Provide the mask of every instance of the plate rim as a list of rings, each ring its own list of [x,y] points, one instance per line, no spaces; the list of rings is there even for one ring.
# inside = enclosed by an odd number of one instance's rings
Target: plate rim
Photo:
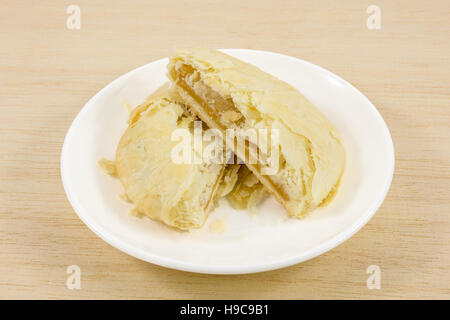
[[[89,220],[89,214],[84,213],[87,211],[74,197],[68,180],[66,167],[68,154],[68,146],[74,131],[78,126],[83,115],[96,100],[103,96],[108,89],[125,78],[153,64],[157,64],[169,59],[167,57],[156,60],[136,68],[120,76],[109,83],[88,100],[73,120],[65,136],[60,159],[60,173],[63,187],[70,204],[80,219],[98,236],[110,245],[138,259],[171,269],[206,274],[242,274],[255,273],[279,269],[303,262],[314,258],[338,246],[350,238],[364,226],[374,215],[378,210],[386,197],[391,185],[395,168],[395,153],[393,141],[388,126],[378,110],[366,96],[349,82],[328,70],[305,60],[279,53],[261,50],[243,49],[218,49],[226,53],[236,53],[243,52],[260,53],[276,56],[313,67],[343,83],[368,103],[375,116],[384,128],[383,135],[388,144],[389,152],[386,156],[389,162],[388,175],[384,182],[382,191],[378,195],[372,206],[356,220],[342,231],[318,245],[296,255],[267,263],[242,266],[229,265],[223,266],[185,262],[151,253],[128,244],[101,227]]]

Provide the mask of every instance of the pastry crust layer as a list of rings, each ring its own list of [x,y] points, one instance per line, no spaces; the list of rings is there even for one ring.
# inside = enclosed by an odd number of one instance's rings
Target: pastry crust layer
[[[127,197],[133,202],[138,212],[177,228],[182,229],[200,228],[204,223],[208,213],[213,206],[215,195],[225,169],[225,165],[212,163],[194,164],[176,164],[171,158],[171,151],[177,142],[172,141],[171,136],[173,131],[178,128],[189,129],[195,118],[187,112],[182,105],[174,101],[168,93],[167,88],[163,88],[148,98],[145,103],[135,108],[130,116],[128,128],[121,139],[116,152],[116,162],[117,174],[125,188]]]

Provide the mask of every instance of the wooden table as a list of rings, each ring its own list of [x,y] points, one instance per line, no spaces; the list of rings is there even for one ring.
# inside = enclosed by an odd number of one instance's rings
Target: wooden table
[[[450,196],[450,88],[450,5],[449,1],[359,1],[246,1],[238,0],[216,1],[34,1],[2,0],[0,14],[0,132],[1,140],[0,175],[0,298],[153,298],[255,298],[276,299],[335,298],[450,298]],[[390,128],[396,151],[396,167],[392,187],[383,205],[368,225],[339,247],[317,258],[288,268],[264,273],[234,276],[202,275],[166,269],[132,258],[102,241],[81,222],[67,201],[60,178],[59,159],[65,134],[75,116],[90,97],[115,78],[139,66],[168,55],[177,47],[186,46],[263,49],[298,57],[329,69],[355,85],[376,105]],[[81,290],[69,290],[66,286],[66,267],[77,264],[81,269]],[[375,3],[381,10],[381,29],[370,30],[366,25],[367,7]],[[67,7],[75,3],[81,10],[81,29],[67,29]],[[368,290],[366,268],[377,264],[381,271],[381,289]]]

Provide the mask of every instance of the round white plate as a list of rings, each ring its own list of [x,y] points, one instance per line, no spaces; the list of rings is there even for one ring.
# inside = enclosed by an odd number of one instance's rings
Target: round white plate
[[[233,274],[257,272],[289,266],[315,257],[335,247],[350,237],[368,222],[384,200],[392,179],[394,167],[394,154],[393,145],[388,128],[377,110],[367,98],[349,83],[330,72],[310,63],[291,57],[275,53],[251,50],[229,49],[224,52],[255,65],[297,88],[321,111],[326,115],[340,132],[346,151],[346,167],[337,195],[328,206],[316,210],[301,220],[289,218],[286,211],[271,197],[261,205],[256,216],[244,211],[235,211],[225,201],[210,215],[203,229],[190,232],[178,232],[162,224],[146,218],[139,219],[128,214],[133,207],[120,199],[123,190],[120,181],[104,174],[96,163],[102,157],[114,159],[116,146],[127,125],[128,113],[122,101],[134,106],[144,101],[147,96],[165,82],[167,58],[153,62],[127,73],[106,86],[87,103],[74,120],[66,136],[61,157],[61,173],[64,187],[71,205],[87,226],[109,244],[137,258],[166,267],[195,272],[219,274]],[[210,224],[220,218],[226,219],[227,233],[219,234],[210,231]]]

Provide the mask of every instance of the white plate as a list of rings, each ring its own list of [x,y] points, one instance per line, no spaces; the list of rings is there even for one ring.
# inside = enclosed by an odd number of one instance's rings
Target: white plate
[[[153,62],[127,73],[106,86],[87,103],[74,120],[67,134],[61,156],[61,174],[67,196],[75,211],[90,229],[111,245],[137,258],[166,267],[195,272],[219,274],[233,274],[257,272],[289,266],[315,257],[335,247],[350,237],[369,221],[384,199],[391,183],[394,166],[394,154],[393,145],[388,128],[377,110],[367,98],[349,83],[330,72],[310,63],[284,55],[268,52],[249,50],[231,49],[222,51],[257,66],[296,87],[319,109],[326,115],[340,132],[347,156],[346,167],[338,193],[328,206],[316,210],[303,220],[289,219],[284,209],[272,198],[263,203],[256,216],[243,211],[235,211],[224,201],[210,216],[203,229],[190,232],[178,232],[148,218],[140,219],[129,215],[132,206],[119,199],[123,189],[119,181],[104,174],[97,166],[97,161],[103,157],[114,159],[116,146],[127,125],[128,114],[121,99],[134,106],[140,103],[154,90],[167,81],[166,74],[167,58]],[[225,234],[211,233],[209,225],[219,218],[226,218],[228,229]]]

